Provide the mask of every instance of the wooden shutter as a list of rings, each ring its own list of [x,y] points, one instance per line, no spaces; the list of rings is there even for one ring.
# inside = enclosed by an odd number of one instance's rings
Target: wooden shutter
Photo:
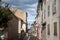
[[[50,25],[48,23],[48,35],[50,35]]]
[[[54,22],[54,35],[57,36],[57,22]]]

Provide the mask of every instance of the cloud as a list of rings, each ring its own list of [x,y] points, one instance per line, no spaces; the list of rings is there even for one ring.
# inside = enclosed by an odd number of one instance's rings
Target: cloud
[[[30,25],[35,19],[37,7],[37,4],[38,0],[2,0],[3,3],[9,3],[10,7],[14,7],[22,10],[27,11],[28,15],[27,19],[28,18],[27,22],[28,20],[28,25],[30,29],[31,26]]]
[[[10,0],[1,0],[7,2],[12,1]]]
[[[35,6],[39,3],[36,2],[36,3],[29,5],[25,5],[31,7],[37,7]]]
[[[32,8],[29,8],[25,10],[29,11],[36,11],[36,9]]]
[[[30,0],[2,0],[3,2],[10,3],[8,4],[12,7],[14,7],[25,10],[28,8],[34,9],[32,8],[36,9],[37,1],[38,0],[32,0],[34,1]],[[17,4],[17,2],[18,2],[18,3]]]
[[[32,22],[36,20],[28,19],[29,22],[27,23],[34,23]]]
[[[34,1],[30,0],[1,0],[3,1],[13,5],[19,5],[23,4],[21,5],[28,4],[32,4],[36,3],[37,0],[32,0]],[[17,4],[17,2],[18,2],[18,3]]]
[[[30,25],[36,20],[33,20],[29,19],[28,21],[28,25]]]
[[[11,5],[11,7],[17,7],[15,5]]]

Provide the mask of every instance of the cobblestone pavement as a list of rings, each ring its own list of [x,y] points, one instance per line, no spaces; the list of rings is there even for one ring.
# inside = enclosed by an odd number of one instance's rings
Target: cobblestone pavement
[[[31,35],[27,36],[25,36],[24,40],[40,40],[36,37]]]

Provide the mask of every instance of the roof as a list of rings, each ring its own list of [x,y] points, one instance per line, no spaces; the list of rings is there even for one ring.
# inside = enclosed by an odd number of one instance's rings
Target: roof
[[[17,18],[23,20],[26,24],[27,17],[27,13],[26,12],[16,8],[10,8],[11,11],[15,13],[14,14]]]

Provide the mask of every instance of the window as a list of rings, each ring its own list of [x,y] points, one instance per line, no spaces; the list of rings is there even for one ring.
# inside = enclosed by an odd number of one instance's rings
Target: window
[[[48,17],[50,14],[50,6],[48,6]]]
[[[46,4],[46,0],[44,0],[44,4]]]
[[[50,25],[48,23],[48,35],[50,35]]]
[[[53,15],[56,13],[56,0],[54,0],[52,7]]]
[[[57,36],[57,22],[54,22],[54,35]]]
[[[46,17],[46,10],[44,10],[44,20]]]
[[[43,12],[42,14],[41,17],[42,15],[41,20],[42,18],[41,23],[43,23]]]
[[[41,3],[41,10],[43,10],[43,3]]]

